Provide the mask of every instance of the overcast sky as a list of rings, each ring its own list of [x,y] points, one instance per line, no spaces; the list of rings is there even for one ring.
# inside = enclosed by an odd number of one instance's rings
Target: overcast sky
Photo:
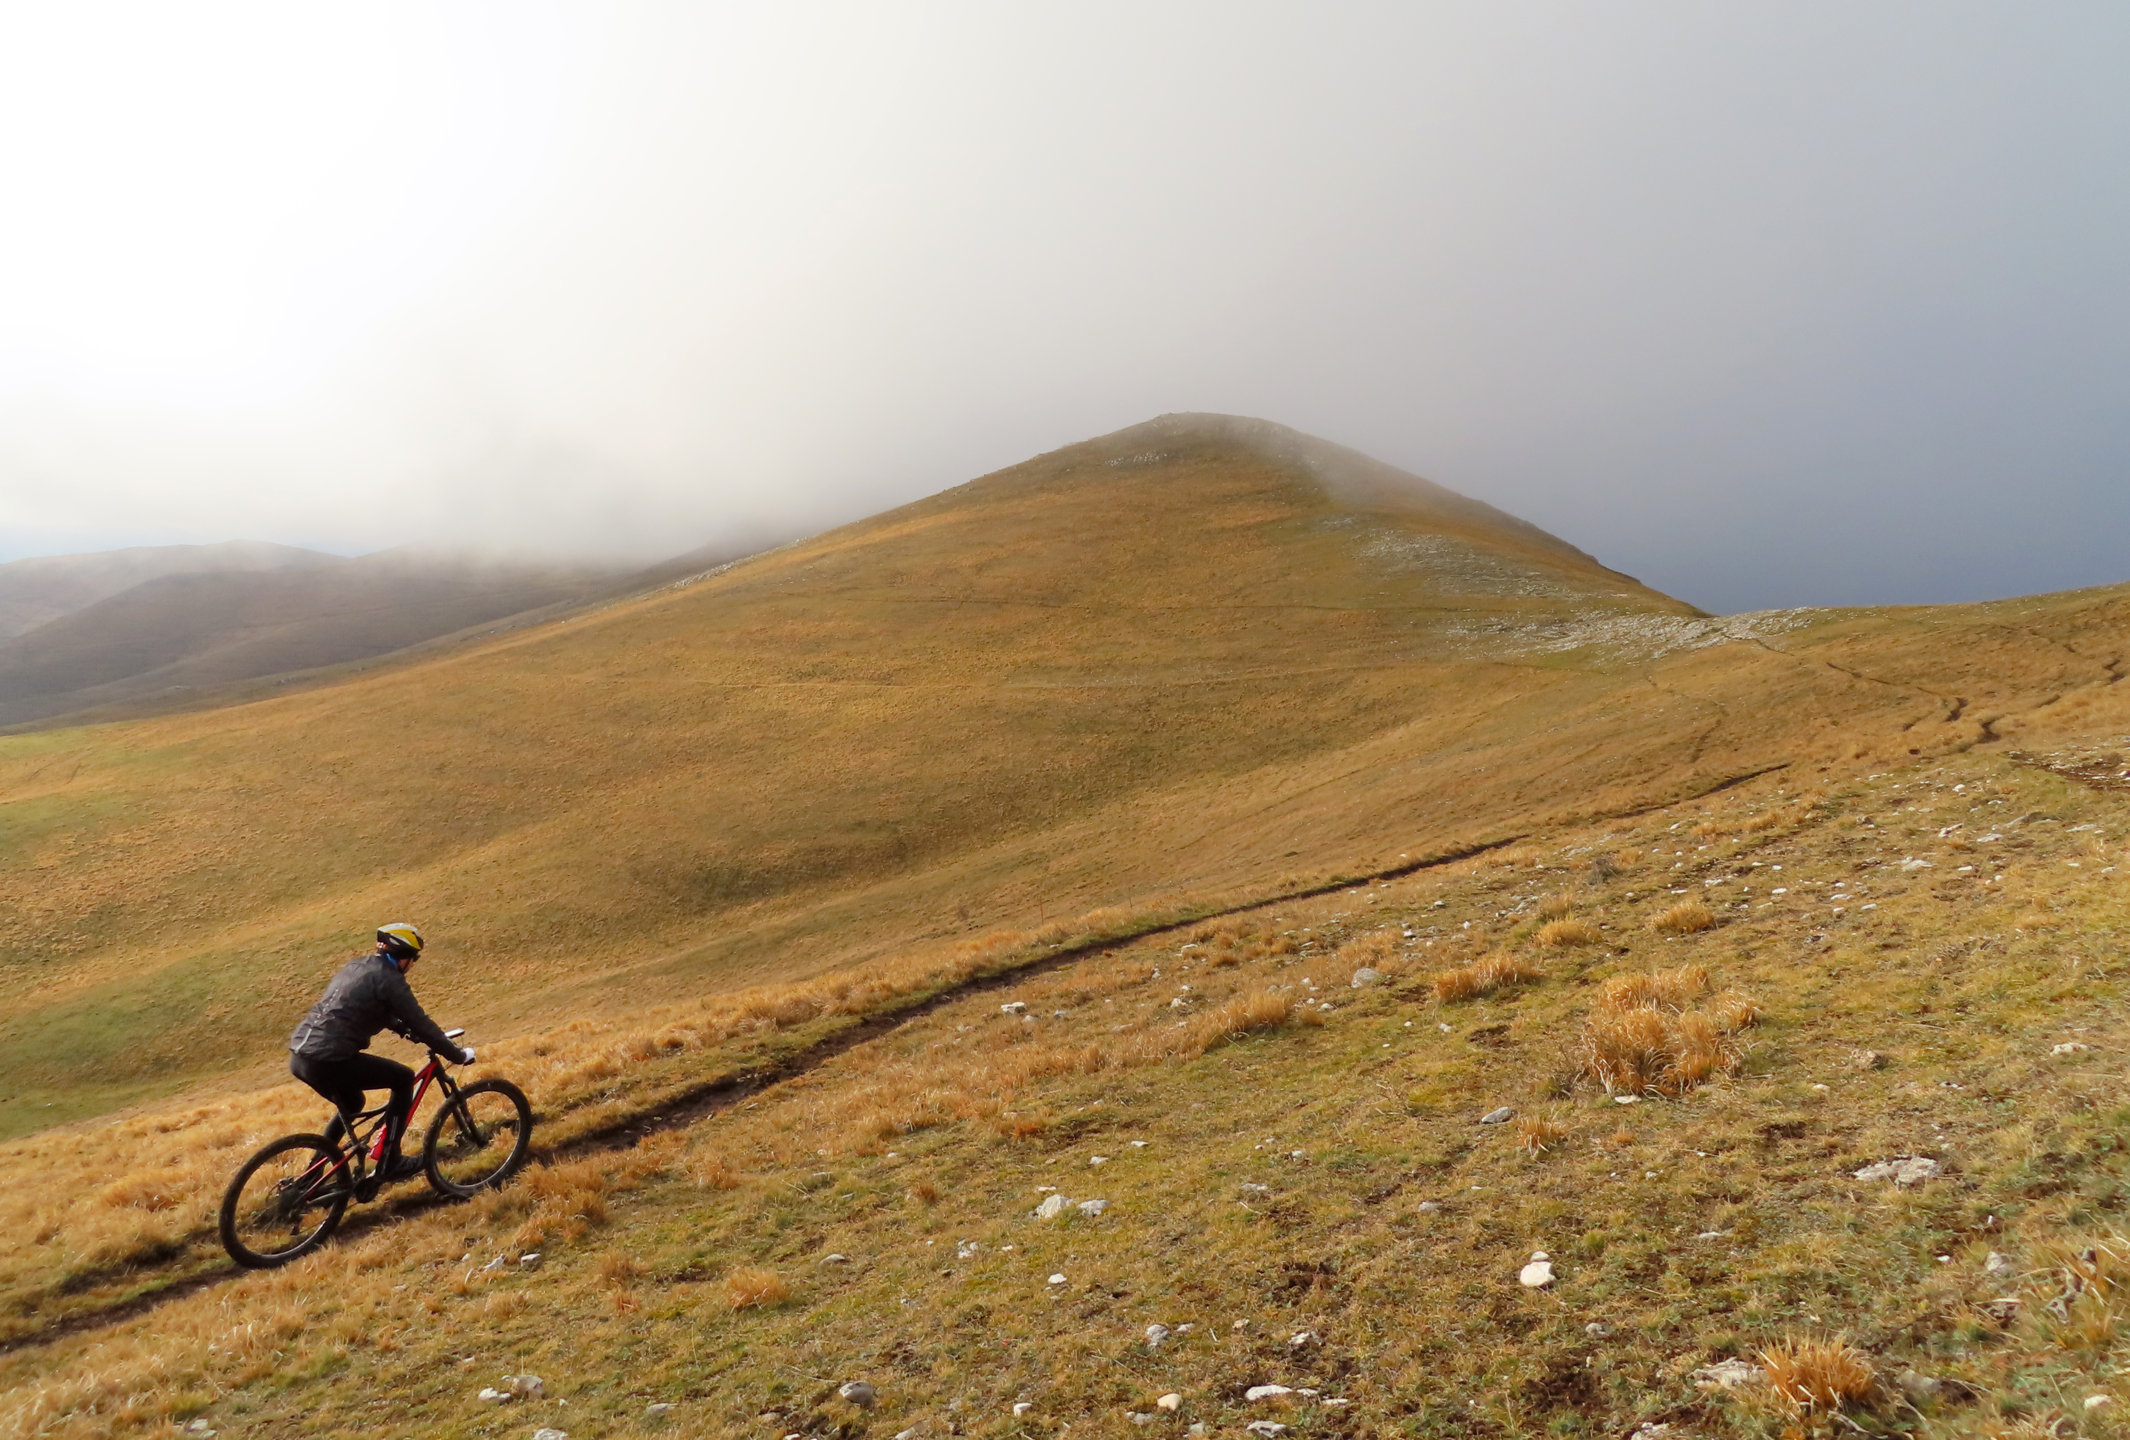
[[[2032,3],[1246,4],[462,4],[277,4],[11,5],[0,26],[0,556],[243,536],[357,551],[407,541],[666,553],[722,538],[812,531],[1168,410],[1252,413],[1336,440],[1527,517],[1647,582],[1709,608],[1980,598],[2130,578],[2130,6]]]

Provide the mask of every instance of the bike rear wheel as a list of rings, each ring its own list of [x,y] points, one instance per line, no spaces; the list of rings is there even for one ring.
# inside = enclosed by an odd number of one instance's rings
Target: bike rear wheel
[[[533,1114],[524,1092],[506,1080],[490,1078],[470,1084],[449,1095],[428,1129],[421,1157],[430,1183],[437,1192],[462,1199],[501,1185],[522,1166],[529,1151]]]
[[[229,1183],[220,1208],[219,1229],[223,1245],[234,1261],[248,1268],[270,1268],[291,1262],[321,1245],[339,1224],[354,1190],[354,1177],[340,1150],[318,1135],[299,1134],[279,1138],[248,1159]]]

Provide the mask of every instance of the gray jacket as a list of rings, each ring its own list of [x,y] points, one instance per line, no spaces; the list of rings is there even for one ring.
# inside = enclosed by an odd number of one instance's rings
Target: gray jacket
[[[293,1053],[320,1060],[345,1060],[368,1048],[371,1039],[384,1028],[423,1044],[458,1063],[466,1063],[467,1053],[444,1035],[442,1029],[421,1009],[400,969],[382,954],[374,953],[353,958],[337,972],[322,995],[293,1033],[288,1044]]]

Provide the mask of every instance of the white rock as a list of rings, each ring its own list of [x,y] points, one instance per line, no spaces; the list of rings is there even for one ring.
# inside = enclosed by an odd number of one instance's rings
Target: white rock
[[[1877,1162],[1854,1172],[1854,1178],[1861,1181],[1893,1180],[1899,1187],[1906,1188],[1937,1178],[1942,1172],[1941,1162],[1925,1157],[1905,1157],[1890,1161]]]
[[[1630,1440],[1667,1440],[1673,1433],[1672,1427],[1669,1423],[1655,1422],[1646,1422],[1631,1434]]]
[[[187,1434],[213,1436],[216,1432],[204,1418],[191,1421],[184,1427]]]
[[[1304,1348],[1319,1343],[1319,1338],[1314,1331],[1305,1330],[1297,1333],[1290,1337],[1288,1344],[1290,1348]]]
[[[1489,1112],[1480,1118],[1479,1123],[1491,1125],[1504,1123],[1514,1117],[1515,1113],[1514,1108],[1507,1106],[1501,1106]]]
[[[571,1440],[567,1432],[553,1427],[541,1427],[533,1432],[531,1440]]]
[[[850,1264],[850,1257],[838,1252],[823,1257],[821,1264]]]
[[[847,1402],[860,1408],[871,1409],[877,1402],[877,1393],[870,1383],[860,1380],[847,1382],[838,1387],[838,1395]]]
[[[2053,1046],[2050,1053],[2056,1056],[2068,1055],[2086,1051],[2091,1047],[2081,1042],[2064,1042]]]
[[[1126,1419],[1135,1426],[1146,1426],[1152,1424],[1159,1418],[1155,1413],[1147,1412],[1126,1411]]]
[[[1350,988],[1362,988],[1379,982],[1382,978],[1381,972],[1371,967],[1361,967],[1353,973],[1350,983]]]
[[[646,1415],[653,1418],[662,1417],[668,1415],[673,1411],[674,1407],[671,1403],[659,1402],[648,1405],[646,1409]]]
[[[1249,1423],[1245,1428],[1250,1433],[1270,1439],[1286,1433],[1288,1426],[1268,1420],[1258,1420]]]
[[[1022,1015],[1027,1013],[1028,1007],[1025,1002],[1016,1001],[1005,1003],[1000,1006],[1001,1013],[1009,1015]]]
[[[2083,1404],[2084,1408],[2090,1412],[2112,1405],[2115,1401],[2111,1395],[2103,1393],[2098,1393],[2085,1397]]]
[[[1985,1272],[1993,1278],[2003,1278],[2013,1275],[2015,1267],[2008,1258],[1998,1252],[1990,1251],[1987,1256],[1984,1265]]]
[[[482,1267],[483,1273],[498,1271],[506,1264],[505,1257],[499,1254],[492,1259],[486,1266]]]
[[[1552,1284],[1555,1278],[1553,1268],[1549,1260],[1534,1260],[1523,1267],[1519,1273],[1519,1281],[1524,1287],[1536,1289],[1544,1288]]]
[[[1169,1327],[1156,1323],[1147,1326],[1145,1332],[1145,1342],[1149,1349],[1158,1348],[1171,1334]]]
[[[1418,1212],[1424,1214],[1434,1214],[1441,1213],[1443,1207],[1440,1202],[1430,1200],[1421,1202],[1417,1207]]]
[[[969,1240],[963,1240],[957,1243],[957,1259],[968,1259],[974,1257],[980,1250],[980,1243]]]
[[[520,1256],[517,1262],[522,1269],[537,1269],[541,1263],[543,1257],[541,1252],[528,1252]]]
[[[1613,1097],[1615,1103],[1621,1105],[1628,1105],[1641,1103],[1642,1096],[1636,1095],[1619,1095]]]
[[[1048,1277],[1048,1284],[1054,1286],[1063,1285],[1067,1283],[1066,1275],[1059,1273],[1054,1273]]]
[[[1045,1198],[1033,1213],[1035,1219],[1052,1220],[1075,1204],[1070,1198],[1062,1193],[1054,1193]]]
[[[1159,1397],[1155,1403],[1158,1409],[1172,1413],[1180,1410],[1182,1399],[1180,1393],[1170,1392]]]
[[[1765,1378],[1764,1370],[1742,1359],[1734,1358],[1696,1369],[1692,1374],[1692,1381],[1701,1388],[1731,1390],[1743,1386],[1761,1383]]]
[[[1291,1388],[1276,1383],[1249,1387],[1245,1394],[1246,1401],[1250,1403],[1258,1403],[1263,1401],[1280,1399],[1293,1393]]]
[[[1091,1155],[1088,1162],[1090,1166],[1099,1166],[1108,1162],[1110,1157],[1103,1155]]]
[[[1015,1402],[1012,1408],[1012,1412],[1016,1417],[1028,1414],[1034,1407],[1032,1402]]]
[[[544,1389],[541,1377],[534,1374],[503,1376],[503,1385],[513,1397],[525,1399],[539,1399],[544,1397]]]
[[[1090,1218],[1100,1217],[1108,1207],[1110,1202],[1105,1199],[1089,1199],[1077,1202],[1075,1208],[1079,1213]]]
[[[920,1426],[912,1426],[896,1434],[892,1440],[917,1440],[922,1431]]]
[[[1587,1334],[1595,1338],[1603,1338],[1611,1333],[1610,1325],[1600,1322],[1589,1322],[1584,1327]]]
[[[478,1401],[490,1403],[498,1403],[507,1402],[511,1397],[507,1392],[491,1387],[483,1387],[478,1393],[476,1397]]]

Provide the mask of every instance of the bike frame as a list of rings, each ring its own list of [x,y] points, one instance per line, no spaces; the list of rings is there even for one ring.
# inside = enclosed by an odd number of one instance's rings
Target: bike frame
[[[358,1173],[351,1181],[359,1185],[362,1171],[382,1168],[388,1130],[384,1122],[390,1103],[389,1098],[383,1105],[360,1112],[351,1118],[334,1115],[343,1127],[336,1154],[330,1162],[322,1161],[312,1169],[328,1174],[343,1169],[352,1160]],[[413,1129],[413,1119],[432,1083],[437,1084],[449,1101],[457,1090],[441,1058],[432,1051],[426,1064],[416,1073],[414,1089],[402,1135]],[[366,1122],[373,1128],[366,1134],[360,1129]],[[314,1182],[314,1177],[307,1172],[305,1182]],[[367,1200],[367,1195],[358,1194],[357,1199]]]

